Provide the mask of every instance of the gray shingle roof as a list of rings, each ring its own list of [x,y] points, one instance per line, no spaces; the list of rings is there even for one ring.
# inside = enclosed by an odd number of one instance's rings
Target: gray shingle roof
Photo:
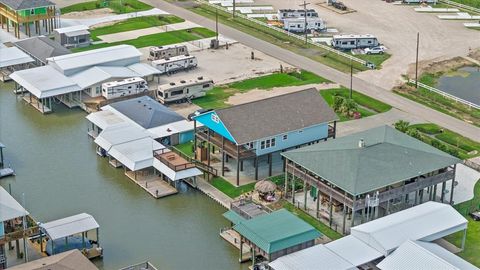
[[[338,119],[337,116],[320,95],[316,89],[313,88],[265,99],[234,106],[215,111],[230,132],[238,144],[242,144],[268,137],[332,121]]]
[[[151,98],[147,96],[143,96],[137,98],[113,103],[109,105],[144,128],[148,129],[164,125],[171,123],[180,121],[185,119],[180,115],[173,111]]]
[[[0,4],[1,3],[15,10],[21,10],[34,8],[50,6],[54,6],[56,4],[52,2],[47,0],[0,0]]]
[[[46,58],[58,56],[63,55],[70,54],[71,52],[60,44],[44,36],[40,36],[38,37],[34,37],[21,40],[13,43],[17,47],[24,51],[26,53],[35,58],[43,63],[47,63]]]
[[[287,159],[291,160],[317,175],[346,191],[352,195],[359,195],[390,185],[458,163],[460,160],[388,126],[383,126],[310,146],[282,153]],[[366,147],[359,147],[359,142],[363,138]]]

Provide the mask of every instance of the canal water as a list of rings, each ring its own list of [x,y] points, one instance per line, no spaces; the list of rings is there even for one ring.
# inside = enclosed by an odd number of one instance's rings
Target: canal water
[[[446,74],[439,78],[436,87],[441,90],[455,96],[474,103],[480,106],[480,67],[464,67],[454,72]]]
[[[0,141],[7,145],[6,159],[17,172],[17,177],[1,179],[0,184],[7,189],[10,183],[14,197],[21,202],[21,194],[25,193],[26,207],[34,218],[42,222],[48,221],[84,212],[92,214],[100,224],[100,242],[104,248],[104,258],[94,262],[102,269],[113,269],[148,260],[163,270],[174,269],[247,269],[247,264],[238,264],[238,250],[219,237],[219,230],[229,224],[222,216],[225,209],[199,192],[184,186],[179,194],[156,200],[123,175],[123,169],[116,169],[110,166],[106,160],[97,156],[92,141],[86,134],[87,125],[83,111],[64,108],[45,116],[14,96],[11,90],[13,86],[9,84],[0,84]]]

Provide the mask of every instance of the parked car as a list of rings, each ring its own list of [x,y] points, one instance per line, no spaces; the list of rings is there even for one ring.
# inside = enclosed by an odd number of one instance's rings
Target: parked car
[[[337,9],[345,11],[346,9],[347,11],[347,7],[341,2],[337,1],[332,3],[333,7],[337,8]]]
[[[211,109],[200,109],[188,115],[187,119],[190,121],[194,120],[193,119],[193,117],[197,116],[204,113],[211,111]]]
[[[370,55],[373,54],[383,54],[385,50],[384,48],[379,46],[380,47],[367,48],[364,50],[366,54]]]
[[[480,221],[480,211],[476,211],[478,212],[473,212],[469,214],[473,220],[478,221]]]

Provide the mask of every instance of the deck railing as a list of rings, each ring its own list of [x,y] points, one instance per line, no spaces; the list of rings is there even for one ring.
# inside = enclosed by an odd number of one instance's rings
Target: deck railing
[[[165,148],[158,150],[154,151],[154,156],[163,163],[176,172],[183,170],[189,169],[195,167],[195,165],[187,160],[186,160],[175,152],[167,148]],[[173,160],[177,161],[180,160],[181,164],[175,164],[171,161],[175,161]]]
[[[133,265],[119,269],[120,270],[158,270],[154,265],[147,261],[145,262],[144,262]]]

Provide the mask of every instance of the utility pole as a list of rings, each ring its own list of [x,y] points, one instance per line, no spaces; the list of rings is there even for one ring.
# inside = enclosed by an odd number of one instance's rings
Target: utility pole
[[[216,26],[216,40],[218,44],[218,35],[219,37],[218,30],[218,9],[214,9],[216,10],[216,21],[215,21],[216,23],[215,28]]]
[[[233,8],[232,17],[235,18],[236,6],[236,0],[233,0]]]
[[[350,92],[349,94],[351,100],[353,97],[353,63],[351,58],[350,60]]]
[[[418,88],[418,63],[419,47],[419,32],[417,32],[417,36],[416,51],[416,57],[415,74],[415,86],[417,90]]]
[[[309,43],[308,42],[307,37],[308,39],[307,33],[308,35],[307,28],[307,5],[311,4],[310,3],[306,3],[306,1],[304,1],[304,3],[299,6],[303,6],[304,10],[304,14],[305,24],[304,28],[305,38],[305,44]]]

